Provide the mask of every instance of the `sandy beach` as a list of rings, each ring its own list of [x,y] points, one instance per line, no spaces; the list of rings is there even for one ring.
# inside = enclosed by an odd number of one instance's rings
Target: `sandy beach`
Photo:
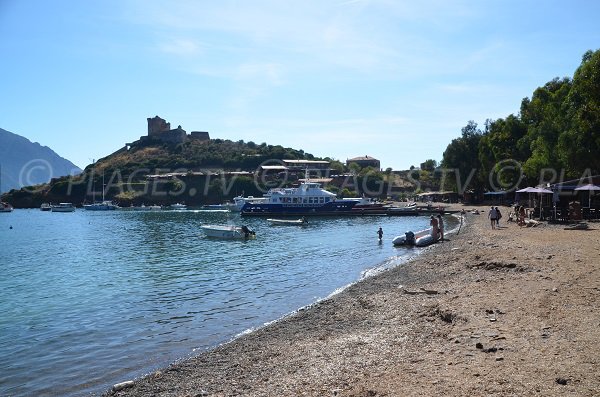
[[[438,396],[508,396],[598,396],[600,386],[600,223],[590,223],[590,230],[564,230],[564,225],[541,225],[526,228],[502,221],[500,229],[492,230],[484,212],[480,215],[468,214],[459,234],[452,234],[412,261],[351,286],[341,293],[277,322],[206,353],[156,372],[121,390],[107,392],[109,396]],[[383,244],[392,244],[390,235]]]

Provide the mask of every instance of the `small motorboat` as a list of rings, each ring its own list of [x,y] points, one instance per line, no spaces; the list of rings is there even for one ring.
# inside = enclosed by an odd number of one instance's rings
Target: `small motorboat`
[[[272,224],[272,225],[277,226],[303,226],[308,224],[308,221],[303,217],[299,219],[277,219],[269,218],[266,220]]]
[[[53,205],[51,209],[52,212],[74,212],[75,210],[75,206],[71,203],[60,203],[57,205]]]
[[[185,204],[181,203],[170,204],[170,209],[175,210],[186,210],[187,208],[187,206]]]
[[[0,202],[0,212],[11,212],[13,211],[13,207],[8,203],[4,202]]]
[[[421,230],[416,232],[408,231],[403,235],[395,237],[392,241],[393,245],[397,246],[401,245],[420,246],[429,245],[424,243],[428,240],[422,240],[423,238],[430,237],[432,232],[432,228],[426,228],[428,229]],[[419,245],[419,241],[422,245]]]
[[[212,237],[226,239],[251,239],[255,238],[256,234],[255,232],[246,226],[218,225],[202,225],[201,228],[204,232],[207,237]]]
[[[208,205],[204,205],[200,208],[206,211],[224,211],[228,212],[231,210],[231,206],[228,204],[210,204]]]
[[[42,203],[40,207],[40,210],[43,211],[51,211],[52,207],[49,203]]]

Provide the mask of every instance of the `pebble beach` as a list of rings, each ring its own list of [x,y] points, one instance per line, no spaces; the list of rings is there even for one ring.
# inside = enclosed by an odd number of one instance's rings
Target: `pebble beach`
[[[560,396],[564,395],[595,396],[600,388],[600,225],[592,222],[588,230],[565,230],[563,225],[538,224],[535,228],[502,222],[500,229],[492,230],[483,206],[481,215],[467,213],[460,232],[447,235],[446,241],[434,245],[413,260],[352,285],[340,293],[226,344],[133,381],[123,383],[106,392],[105,396],[381,396],[454,396],[477,395]]]

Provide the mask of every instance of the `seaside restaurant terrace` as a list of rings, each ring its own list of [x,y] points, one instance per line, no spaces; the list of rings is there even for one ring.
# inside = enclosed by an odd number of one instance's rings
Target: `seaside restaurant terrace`
[[[549,189],[553,192],[552,197],[552,208],[543,207],[543,211],[546,219],[550,219],[562,221],[575,220],[596,220],[600,219],[600,175],[582,179],[578,179],[550,185]]]
[[[559,222],[563,222],[600,219],[600,176],[596,176],[587,178],[567,181],[543,187],[519,189],[516,193],[515,200],[518,205],[523,205],[529,208],[530,217],[540,218],[539,219]]]

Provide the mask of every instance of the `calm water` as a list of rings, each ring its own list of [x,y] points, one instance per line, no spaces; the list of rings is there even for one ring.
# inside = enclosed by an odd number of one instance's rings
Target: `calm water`
[[[142,212],[130,211],[55,213],[32,210],[16,210],[0,217],[0,396],[98,395],[115,383],[131,379],[229,340],[242,332],[262,325],[330,294],[337,289],[358,280],[371,270],[396,265],[419,251],[413,249],[393,248],[391,239],[405,231],[425,228],[428,222],[427,217],[360,217],[311,219],[308,227],[271,226],[262,218],[241,220],[237,214],[186,211]],[[257,239],[249,241],[223,241],[204,237],[198,226],[204,223],[228,224],[248,224],[257,231]],[[384,243],[378,244],[376,232],[379,225],[385,230]]]

